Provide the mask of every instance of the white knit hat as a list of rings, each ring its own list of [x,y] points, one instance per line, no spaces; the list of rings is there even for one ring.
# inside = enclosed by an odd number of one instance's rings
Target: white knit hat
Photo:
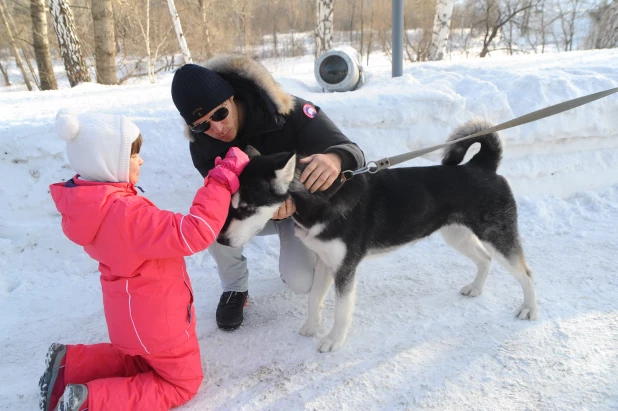
[[[113,182],[129,182],[129,174],[131,151],[131,146],[140,134],[138,127],[122,115],[116,115],[87,113],[77,115],[66,109],[61,109],[56,116],[56,130],[59,136],[66,141],[66,150],[67,158],[73,170],[86,180]]]

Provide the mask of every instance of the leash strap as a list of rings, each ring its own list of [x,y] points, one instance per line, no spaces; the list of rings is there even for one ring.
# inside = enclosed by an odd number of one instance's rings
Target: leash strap
[[[618,88],[614,88],[605,91],[596,93],[570,100],[532,112],[495,126],[461,138],[425,148],[416,150],[390,158],[388,157],[375,161],[368,162],[366,166],[356,170],[347,170],[342,173],[344,179],[351,179],[354,175],[368,172],[372,174],[401,163],[421,156],[439,149],[476,137],[522,125],[554,115],[575,108],[618,92]]]

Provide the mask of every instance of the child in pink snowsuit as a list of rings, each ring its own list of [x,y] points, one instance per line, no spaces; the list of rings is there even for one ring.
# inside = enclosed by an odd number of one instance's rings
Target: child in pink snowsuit
[[[67,141],[67,158],[77,175],[69,181],[50,185],[51,195],[62,218],[62,228],[65,235],[84,249],[99,265],[104,309],[111,343],[88,345],[70,345],[54,344],[50,347],[46,361],[47,368],[40,381],[42,409],[67,411],[132,410],[165,410],[183,404],[195,396],[203,378],[199,346],[195,330],[196,323],[193,292],[183,257],[203,250],[214,242],[226,219],[231,196],[238,188],[238,176],[248,161],[248,157],[236,147],[229,150],[225,159],[217,159],[217,165],[204,180],[204,186],[198,189],[188,214],[184,215],[158,209],[152,202],[137,194],[135,187],[143,161],[139,156],[142,137],[136,125],[119,115],[85,114],[77,116],[61,110],[56,119],[56,127],[60,136]]]

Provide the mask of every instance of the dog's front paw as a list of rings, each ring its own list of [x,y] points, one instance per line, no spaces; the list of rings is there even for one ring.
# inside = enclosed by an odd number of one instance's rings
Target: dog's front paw
[[[345,341],[345,337],[334,337],[330,334],[321,340],[318,346],[318,351],[323,352],[333,352],[339,350],[343,345]]]
[[[475,297],[480,295],[482,293],[482,289],[478,287],[475,283],[472,283],[465,286],[460,290],[460,294],[471,297]]]
[[[300,330],[300,334],[304,336],[310,337],[314,336],[317,332],[319,323],[313,321],[307,320]]]
[[[516,317],[523,320],[536,320],[538,316],[538,308],[535,303],[535,306],[529,306],[525,304],[522,304],[516,313]]]

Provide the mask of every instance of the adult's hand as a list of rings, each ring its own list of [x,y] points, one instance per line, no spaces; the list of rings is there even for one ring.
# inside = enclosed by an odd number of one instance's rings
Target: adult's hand
[[[300,182],[304,184],[307,189],[313,193],[319,190],[322,191],[328,189],[339,176],[341,172],[341,159],[337,154],[331,153],[325,154],[317,154],[301,159],[300,162],[303,163],[308,164],[300,176]]]
[[[295,204],[291,198],[288,198],[281,206],[273,215],[272,219],[277,220],[281,220],[287,218],[293,214],[296,210]]]

